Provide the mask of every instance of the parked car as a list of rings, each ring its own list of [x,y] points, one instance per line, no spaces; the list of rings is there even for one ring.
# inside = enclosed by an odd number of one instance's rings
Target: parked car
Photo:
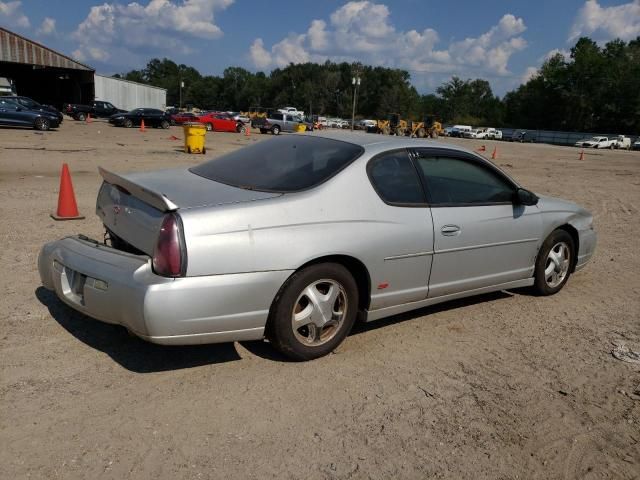
[[[125,113],[117,113],[109,118],[109,123],[115,126],[120,126],[130,128],[134,126],[140,126],[143,120],[146,127],[159,127],[166,129],[170,127],[171,123],[171,116],[159,109],[145,108],[138,108]]]
[[[615,142],[613,145],[615,149],[624,149],[629,150],[631,147],[631,140],[630,138],[623,135],[619,135],[615,140]]]
[[[254,128],[259,128],[261,133],[265,134],[270,132],[276,136],[282,132],[293,132],[297,130],[298,126],[302,123],[297,117],[279,112],[272,112],[268,114],[266,118],[257,118],[253,119],[252,124]]]
[[[290,115],[294,117],[297,117],[304,118],[304,111],[298,110],[294,107],[285,107],[283,108],[278,110],[279,113],[282,113]]]
[[[484,130],[485,129],[470,129],[472,130],[464,131],[463,133],[463,137],[465,138],[469,138],[476,139],[481,138],[481,139],[485,137]]]
[[[54,107],[49,105],[43,105],[28,97],[22,96],[7,96],[6,98],[12,100],[21,105],[28,110],[45,112],[52,114],[56,116],[60,125],[63,121],[63,114]]]
[[[231,115],[224,113],[217,112],[215,113],[210,113],[198,116],[197,121],[204,124],[208,132],[209,131],[234,132],[244,132],[245,128],[243,122],[234,119]]]
[[[194,122],[198,122],[198,116],[191,112],[181,112],[170,115],[172,125],[180,125],[185,123]]]
[[[37,130],[46,131],[52,128],[56,128],[61,124],[57,115],[47,111],[35,110],[28,109],[8,97],[4,97],[0,96],[0,125],[16,127],[26,127],[33,128]]]
[[[109,102],[103,101],[94,101],[91,105],[73,104],[65,104],[63,109],[65,114],[71,116],[74,120],[83,121],[90,115],[94,117],[108,118],[117,113],[126,113],[126,110],[119,109]]]
[[[502,140],[503,136],[503,132],[502,131],[492,127],[486,129],[485,134],[485,138],[489,139],[498,140]]]
[[[365,130],[372,128],[377,127],[377,122],[376,120],[364,119],[365,120],[360,120],[359,125],[360,129]]]
[[[454,137],[463,138],[465,133],[466,132],[470,132],[472,129],[472,127],[467,125],[454,125],[451,129],[449,133],[449,136]]]
[[[602,136],[595,136],[588,140],[583,142],[582,147],[587,148],[604,149],[606,148],[613,149],[616,142],[616,139],[611,138]]]
[[[106,230],[105,242],[81,236],[69,237],[44,245],[37,260],[41,281],[67,305],[93,318],[123,326],[142,339],[161,344],[198,344],[262,339],[265,335],[278,350],[295,360],[308,360],[328,354],[344,340],[358,316],[368,322],[437,303],[483,293],[530,286],[541,296],[560,292],[572,273],[584,267],[595,251],[596,237],[590,213],[572,202],[531,193],[489,161],[474,153],[446,144],[429,144],[405,137],[341,134],[290,135],[252,144],[194,167],[122,175],[99,169],[104,181],[98,194],[96,212]]]
[[[632,150],[640,150],[640,136],[637,136],[635,142],[631,145]]]
[[[249,116],[240,112],[226,112],[227,114],[235,120],[243,123],[244,124],[249,124],[251,120]]]

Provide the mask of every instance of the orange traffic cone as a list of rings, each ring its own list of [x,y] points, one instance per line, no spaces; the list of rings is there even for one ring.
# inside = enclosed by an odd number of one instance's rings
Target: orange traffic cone
[[[91,114],[89,113],[87,114],[86,123],[92,123],[92,121]]]
[[[145,132],[146,130],[144,120],[143,118],[141,121],[140,130],[140,132]]]
[[[86,217],[79,215],[76,201],[68,165],[64,162],[61,172],[60,186],[57,211],[55,214],[51,214],[51,217],[56,220],[63,220],[82,219]]]
[[[486,150],[486,149],[485,145],[483,145],[476,151],[481,152],[485,152]]]
[[[580,161],[583,161],[584,159],[584,150],[581,150],[579,158]]]
[[[498,146],[494,147],[494,150],[491,157],[493,161],[494,160],[497,159],[497,147]]]
[[[245,136],[248,137],[250,136],[250,126],[245,125],[244,127],[245,131]]]

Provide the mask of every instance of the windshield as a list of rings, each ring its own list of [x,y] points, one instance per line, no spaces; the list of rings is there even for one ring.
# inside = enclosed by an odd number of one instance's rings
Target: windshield
[[[329,179],[352,162],[363,153],[364,149],[357,145],[332,139],[307,136],[288,135],[264,141],[237,150],[189,169],[191,172],[214,181],[251,190],[287,193],[299,191],[314,187]]]

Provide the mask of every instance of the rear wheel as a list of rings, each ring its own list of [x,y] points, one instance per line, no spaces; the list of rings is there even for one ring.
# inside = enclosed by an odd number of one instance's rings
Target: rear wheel
[[[351,329],[356,318],[358,302],[358,291],[356,283],[349,271],[342,264],[326,263],[309,266],[295,273],[280,290],[272,306],[268,322],[267,335],[275,348],[290,358],[301,361],[314,359],[330,353],[343,341]]]
[[[575,246],[571,235],[564,230],[558,230],[554,231],[544,242],[538,254],[534,277],[535,281],[534,286],[535,291],[541,295],[552,295],[560,291],[566,283],[570,276],[575,254]]]
[[[213,132],[213,125],[210,123],[206,123],[205,126],[207,131],[211,132],[212,130]]]
[[[34,127],[36,130],[43,131],[48,131],[50,128],[50,122],[48,119],[44,118],[37,118],[34,123]]]
[[[416,132],[416,136],[419,138],[423,138],[426,136],[426,132],[425,128],[421,127],[419,128],[418,128]]]
[[[166,129],[170,128],[170,124],[169,121],[165,120],[164,120],[160,123],[160,127],[164,129]]]
[[[124,127],[128,128],[132,128],[133,126],[133,121],[130,119],[125,119],[123,123]]]
[[[79,121],[84,121],[86,119],[86,115],[83,113],[79,113],[76,115],[76,119]]]

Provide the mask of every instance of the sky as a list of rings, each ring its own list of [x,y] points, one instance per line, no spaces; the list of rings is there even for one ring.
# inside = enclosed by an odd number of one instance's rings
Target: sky
[[[421,93],[429,93],[455,75],[464,78],[481,78],[489,80],[496,95],[503,95],[531,77],[548,56],[558,53],[568,56],[570,48],[580,36],[588,36],[602,44],[617,37],[627,41],[640,36],[640,0],[494,0],[445,2],[441,0],[373,0],[369,1],[307,0],[136,0],[0,0],[0,25],[92,66],[103,75],[143,68],[151,58],[167,58],[197,68],[202,74],[221,75],[226,67],[239,66],[252,71],[268,71],[293,63],[335,61],[361,62],[365,64],[405,69],[410,72],[412,82]]]

